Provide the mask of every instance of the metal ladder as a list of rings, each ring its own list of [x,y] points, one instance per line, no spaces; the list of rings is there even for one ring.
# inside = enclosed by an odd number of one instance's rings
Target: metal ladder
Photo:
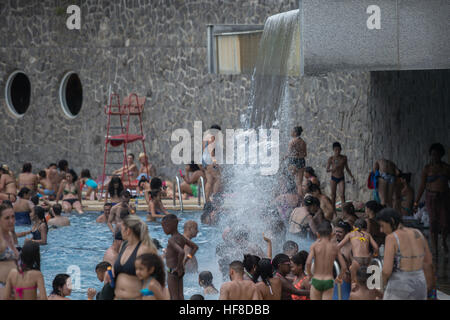
[[[199,182],[197,184],[199,188],[198,189],[198,206],[201,207],[201,198],[203,199],[203,204],[207,203],[206,202],[206,197],[205,192],[204,181],[203,177],[200,177]],[[200,195],[201,192],[201,196]]]
[[[173,206],[176,207],[176,190],[178,187],[179,200],[181,212],[183,212],[183,202],[181,190],[180,180],[178,176],[175,176],[175,181],[173,184]]]

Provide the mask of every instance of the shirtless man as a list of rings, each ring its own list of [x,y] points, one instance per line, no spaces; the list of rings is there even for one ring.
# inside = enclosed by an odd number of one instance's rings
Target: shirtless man
[[[318,185],[311,182],[308,182],[307,187],[307,192],[318,199],[319,199],[320,203],[320,209],[323,211],[325,219],[329,220],[331,222],[336,216],[335,208],[331,199],[327,196],[321,193],[320,188]]]
[[[356,274],[358,269],[363,266],[367,267],[371,263],[372,257],[370,250],[370,245],[373,250],[373,256],[378,256],[378,245],[370,234],[366,231],[367,227],[366,219],[357,219],[354,225],[355,229],[351,232],[347,234],[344,238],[338,245],[339,249],[343,248],[346,244],[350,242],[352,247],[351,251],[352,253],[352,263],[350,268],[352,283],[356,283]]]
[[[244,267],[242,261],[233,261],[229,266],[229,276],[231,281],[223,283],[220,289],[220,293],[219,300],[260,300],[261,296],[259,290],[257,290],[256,286],[252,281],[243,279],[244,271]]]
[[[288,146],[288,154],[283,158],[283,162],[288,157],[288,169],[292,174],[295,178],[295,182],[297,187],[297,191],[300,197],[304,196],[302,188],[303,177],[304,173],[305,163],[305,158],[307,155],[307,147],[305,141],[300,137],[303,131],[302,127],[298,126],[294,127],[291,133],[292,138]]]
[[[38,191],[41,195],[49,197],[48,198],[48,200],[52,201],[56,199],[56,192],[52,182],[47,176],[47,172],[45,170],[41,170],[38,174]]]
[[[185,272],[185,265],[188,259],[191,259],[195,254],[198,249],[197,245],[179,233],[177,229],[178,225],[178,220],[177,216],[173,214],[169,214],[162,219],[162,226],[163,230],[166,235],[171,235],[171,237],[169,238],[165,256],[168,275],[167,276],[168,289],[169,289],[171,300],[184,300],[183,289],[183,279]],[[191,247],[191,254],[186,255],[184,250],[185,246]]]
[[[61,216],[62,208],[63,207],[59,204],[55,204],[51,209],[53,212],[54,218],[53,218],[48,221],[48,225],[51,226],[51,225],[59,227],[68,226],[70,225],[70,219],[64,216]]]
[[[124,209],[130,212],[132,208],[130,207],[129,203],[131,196],[131,195],[128,191],[124,190],[121,194],[121,202],[112,207],[109,216],[107,224],[108,227],[114,235],[118,232],[120,232],[120,224],[122,220],[120,216]],[[115,227],[112,227],[114,223]]]
[[[325,220],[318,226],[318,239],[311,245],[306,264],[307,274],[311,284],[311,300],[332,300],[334,284],[333,276],[334,262],[337,258],[341,267],[341,271],[336,280],[340,282],[343,277],[347,267],[346,263],[336,243],[331,240],[332,228],[329,221]],[[314,258],[314,275],[312,272],[312,262]]]
[[[184,199],[188,196],[198,197],[198,188],[197,184],[201,176],[206,181],[205,173],[201,170],[199,166],[193,163],[185,166],[186,175],[181,175],[183,181],[180,186]]]
[[[31,163],[25,163],[22,169],[22,173],[19,174],[18,179],[18,188],[20,189],[26,187],[31,190],[31,195],[35,195],[37,191],[38,181],[38,177],[34,174],[32,172],[32,167]]]
[[[378,186],[378,191],[380,199],[381,204],[389,207],[393,207],[393,198],[395,182],[396,178],[400,173],[399,169],[397,168],[396,164],[389,160],[383,159],[378,159],[374,164],[373,171],[377,177],[377,170],[379,174],[377,182]]]
[[[336,189],[339,188],[339,195],[341,199],[341,204],[345,203],[345,179],[344,170],[346,170],[352,178],[354,185],[356,181],[350,170],[348,166],[348,161],[347,156],[341,154],[342,147],[339,142],[334,142],[333,147],[334,155],[329,158],[327,165],[327,172],[331,172],[331,179],[330,183],[331,191],[331,199],[333,207],[335,209],[336,199]]]
[[[10,202],[15,202],[17,199],[16,194],[17,196],[17,191],[16,182],[10,175],[8,169],[7,171],[4,167],[0,167],[0,201],[5,200],[12,201]]]
[[[346,222],[341,219],[339,219],[334,230],[336,244],[339,244],[352,229],[352,227]],[[351,276],[349,271],[347,270],[344,275],[342,280],[341,289],[341,300],[348,300],[351,290]],[[352,246],[350,242],[347,242],[340,250],[341,253],[348,267],[351,263],[352,251]],[[337,291],[337,283],[334,290],[333,300],[338,300]]]
[[[195,221],[191,220],[189,220],[185,222],[184,227],[184,231],[183,235],[186,239],[191,240],[197,236],[198,232],[198,225]],[[198,263],[196,257],[192,255],[191,249],[187,244],[184,248],[186,256],[190,255],[193,257],[186,262],[185,269],[186,273],[197,273],[198,271]]]
[[[51,163],[48,167],[49,168],[45,169],[47,179],[49,180],[52,186],[53,190],[58,190],[60,182],[64,179],[59,173],[58,171],[58,167],[55,163]]]
[[[122,177],[122,181],[124,185],[125,186],[129,184],[129,182],[132,182],[136,180],[139,174],[139,170],[134,162],[135,157],[134,154],[130,153],[127,157],[127,165],[117,170],[113,171],[113,175],[123,176]]]
[[[57,169],[58,173],[58,187],[60,183],[60,182],[65,179],[66,175],[69,171],[69,164],[67,160],[61,159],[58,163]]]
[[[104,206],[104,210],[103,214],[99,216],[96,220],[97,223],[107,223],[109,219],[110,213],[112,206],[112,204],[110,203],[105,203]]]

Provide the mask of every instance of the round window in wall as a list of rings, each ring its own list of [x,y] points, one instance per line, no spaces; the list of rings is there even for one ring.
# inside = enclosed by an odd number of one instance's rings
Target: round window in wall
[[[82,106],[83,96],[82,85],[79,76],[74,72],[70,71],[64,75],[60,85],[59,91],[59,95],[60,101],[64,114],[70,119],[74,119],[78,115],[80,111]]]
[[[31,84],[29,79],[27,75],[22,71],[14,71],[8,78],[6,84],[5,91],[6,103],[7,107],[10,112],[14,117],[19,118],[23,117],[29,107],[30,103],[31,91]]]

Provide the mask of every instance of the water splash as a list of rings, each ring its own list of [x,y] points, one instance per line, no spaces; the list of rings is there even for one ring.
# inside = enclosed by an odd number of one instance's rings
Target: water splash
[[[274,15],[268,18],[265,24],[259,48],[256,66],[252,78],[252,83],[248,106],[246,115],[241,117],[241,124],[246,129],[267,129],[274,128],[279,130],[280,159],[285,153],[290,136],[290,131],[293,126],[289,93],[289,76],[298,75],[300,71],[299,44],[300,31],[299,26],[299,9]],[[258,244],[265,253],[266,246],[262,237],[263,232],[273,238],[279,237],[274,244],[274,253],[281,252],[280,248],[285,239],[281,232],[277,233],[275,226],[280,219],[277,212],[274,200],[281,193],[279,179],[280,173],[270,176],[262,176],[259,165],[246,164],[242,165],[225,166],[222,175],[223,184],[225,193],[230,195],[225,201],[224,205],[226,212],[220,223],[222,230],[230,226],[234,229],[240,229],[249,232],[249,241]],[[242,260],[242,252],[237,247],[229,260]],[[259,148],[264,147],[259,140]]]

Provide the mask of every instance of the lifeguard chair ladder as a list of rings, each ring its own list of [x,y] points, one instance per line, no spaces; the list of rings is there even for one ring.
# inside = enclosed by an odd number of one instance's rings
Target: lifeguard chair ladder
[[[109,104],[105,108],[105,113],[107,116],[107,132],[105,138],[105,146],[103,168],[103,172],[101,177],[102,185],[102,196],[105,189],[105,181],[107,176],[113,176],[113,170],[106,172],[107,166],[115,166],[122,165],[128,173],[127,148],[128,143],[142,141],[143,152],[148,160],[145,145],[145,136],[143,130],[143,125],[142,116],[144,109],[145,97],[139,97],[134,92],[124,99],[121,105],[120,96],[114,93],[110,95]],[[131,116],[138,116],[140,125],[140,134],[129,134]],[[126,184],[123,180],[124,170],[122,172],[121,178],[125,188],[135,189],[137,185],[131,179],[127,173],[128,180]],[[115,154],[123,154],[123,159],[121,163],[116,160],[108,160],[108,153]],[[112,126],[112,119],[118,117],[120,121],[117,125]],[[123,150],[110,150],[110,147],[118,147],[123,146]],[[149,176],[148,167],[147,165],[147,176]]]

